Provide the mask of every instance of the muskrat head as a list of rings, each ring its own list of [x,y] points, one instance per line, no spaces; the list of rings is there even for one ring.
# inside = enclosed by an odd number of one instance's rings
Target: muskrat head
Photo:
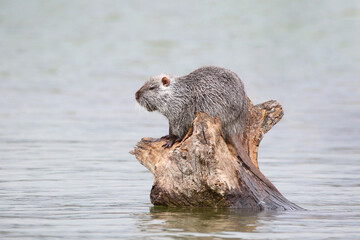
[[[156,76],[152,77],[136,92],[135,97],[138,103],[149,111],[151,112],[157,110],[163,112],[164,109],[171,96],[171,86],[175,79],[173,76],[165,74],[161,74]]]

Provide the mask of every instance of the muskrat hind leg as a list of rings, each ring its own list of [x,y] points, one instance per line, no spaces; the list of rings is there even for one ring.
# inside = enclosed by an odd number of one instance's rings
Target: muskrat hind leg
[[[166,148],[170,148],[177,142],[181,142],[182,138],[180,138],[174,135],[168,135],[168,139],[166,143],[162,145],[162,146]]]

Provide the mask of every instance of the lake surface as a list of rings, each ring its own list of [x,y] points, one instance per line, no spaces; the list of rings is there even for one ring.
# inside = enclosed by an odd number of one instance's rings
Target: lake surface
[[[161,1],[0,1],[0,239],[237,239],[360,239],[360,1],[285,1],[278,1]],[[147,112],[136,104],[133,93],[151,76],[163,72],[184,75],[202,65],[217,65],[231,69],[243,79],[249,96],[255,104],[275,98],[284,106],[285,117],[265,137],[260,147],[259,162],[261,170],[289,200],[310,211],[303,212],[248,213],[232,210],[194,209],[173,209],[154,207],[150,202],[149,195],[152,184],[152,175],[128,152],[144,136],[158,137],[167,134],[169,124],[161,114]]]

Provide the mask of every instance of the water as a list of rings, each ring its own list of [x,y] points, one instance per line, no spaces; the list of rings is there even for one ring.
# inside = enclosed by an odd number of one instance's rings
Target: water
[[[360,78],[360,3],[355,1],[184,1],[180,3],[161,1],[0,1],[0,239],[214,239],[227,238],[258,239],[360,239],[360,209]],[[236,72],[244,80],[248,94],[255,104],[274,98],[284,106],[285,116],[265,137],[260,147],[259,160],[261,170],[287,198],[310,211],[295,213],[251,213],[232,210],[190,209],[170,209],[153,207],[149,199],[153,176],[129,152],[140,138],[147,136],[157,137],[166,134],[168,126],[166,119],[157,113],[149,113],[137,106],[133,94],[150,76],[163,72],[183,75],[200,66],[211,64],[226,67]]]

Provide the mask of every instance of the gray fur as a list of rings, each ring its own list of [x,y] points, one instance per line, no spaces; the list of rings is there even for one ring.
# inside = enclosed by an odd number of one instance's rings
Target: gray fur
[[[169,135],[184,138],[195,117],[195,112],[204,112],[213,117],[219,117],[222,124],[222,129],[226,138],[230,137],[235,134],[242,134],[246,118],[247,110],[247,99],[243,84],[239,77],[231,71],[223,68],[212,66],[202,67],[185,76],[179,77],[163,74],[153,77],[147,82],[143,86],[136,94],[137,101],[149,111],[158,111],[168,118],[169,122]],[[169,86],[163,86],[161,79],[165,76],[170,80]]]

